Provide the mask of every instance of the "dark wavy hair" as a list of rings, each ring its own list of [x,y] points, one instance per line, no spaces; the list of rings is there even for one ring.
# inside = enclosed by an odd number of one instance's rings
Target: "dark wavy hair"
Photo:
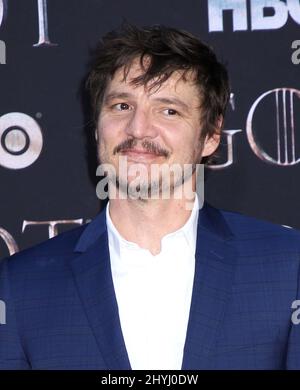
[[[201,120],[201,139],[204,140],[207,135],[211,137],[216,133],[219,119],[223,121],[230,94],[230,90],[227,70],[223,64],[219,62],[213,50],[191,33],[177,29],[160,25],[156,25],[148,27],[140,27],[124,22],[121,27],[106,34],[98,44],[94,52],[90,70],[86,83],[86,87],[90,95],[93,113],[93,118],[96,124],[100,112],[104,94],[108,83],[118,69],[123,68],[125,80],[133,60],[139,58],[143,73],[131,81],[135,85],[147,85],[151,80],[151,88],[158,88],[176,71],[183,71],[181,76],[185,81],[187,73],[192,71],[195,78],[194,82],[199,88]],[[144,59],[148,59],[147,66],[144,65]]]

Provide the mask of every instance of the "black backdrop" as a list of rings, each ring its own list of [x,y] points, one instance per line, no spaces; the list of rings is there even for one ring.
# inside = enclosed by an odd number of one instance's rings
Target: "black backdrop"
[[[93,131],[88,124],[87,100],[81,88],[86,72],[91,50],[104,33],[120,25],[123,19],[139,25],[163,24],[189,30],[211,45],[228,68],[232,87],[232,97],[228,112],[218,167],[209,169],[205,187],[206,200],[216,206],[300,229],[299,197],[300,193],[299,172],[300,145],[299,128],[300,66],[296,49],[292,47],[292,42],[300,39],[300,0],[247,1],[243,0],[65,0],[0,0],[0,63],[0,214],[0,258],[44,240],[50,236],[85,222],[96,215],[101,207],[95,191],[97,181],[95,152],[87,135]],[[55,230],[49,228],[49,224],[37,224],[46,221],[57,223]],[[51,45],[46,42],[47,24]],[[232,146],[232,157],[227,158]],[[252,120],[249,114],[252,107],[253,113]]]

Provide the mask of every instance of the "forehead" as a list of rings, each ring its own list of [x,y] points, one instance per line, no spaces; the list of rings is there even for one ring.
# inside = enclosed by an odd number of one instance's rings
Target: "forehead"
[[[147,85],[135,85],[133,82],[134,79],[142,75],[145,71],[141,67],[139,59],[135,59],[130,66],[127,74],[124,73],[124,67],[118,69],[108,84],[106,89],[105,94],[115,90],[120,91],[131,91],[135,90],[139,91],[143,90],[143,92],[149,95],[157,95],[169,93],[179,96],[184,99],[185,98],[189,100],[191,99],[197,103],[199,103],[199,89],[195,82],[195,77],[193,72],[189,71],[184,74],[184,71],[174,71],[168,79],[158,87],[154,86],[151,90],[151,86],[159,79],[157,77],[153,78]]]

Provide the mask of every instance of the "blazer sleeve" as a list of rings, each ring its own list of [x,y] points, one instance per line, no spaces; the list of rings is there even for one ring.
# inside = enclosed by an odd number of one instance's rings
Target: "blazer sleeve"
[[[17,322],[15,309],[9,281],[9,275],[8,266],[9,258],[0,261],[0,370],[20,370],[31,369],[30,364],[24,352],[22,345]]]

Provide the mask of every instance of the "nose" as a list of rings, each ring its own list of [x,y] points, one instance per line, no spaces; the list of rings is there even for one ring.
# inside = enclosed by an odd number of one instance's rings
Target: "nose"
[[[129,122],[126,127],[126,134],[138,139],[143,139],[147,137],[151,138],[155,138],[158,133],[150,113],[146,110],[141,108],[136,108],[133,112]]]

